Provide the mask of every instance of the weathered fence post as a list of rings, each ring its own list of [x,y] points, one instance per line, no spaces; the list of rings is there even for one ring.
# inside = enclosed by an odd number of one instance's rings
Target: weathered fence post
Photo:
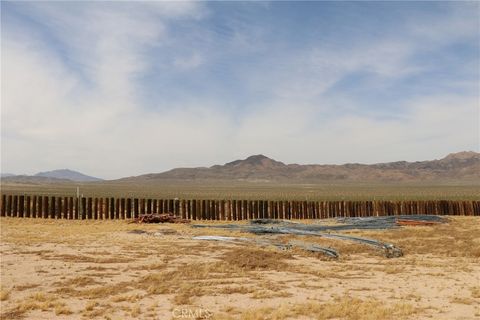
[[[1,217],[5,217],[6,215],[6,205],[7,197],[4,193],[2,196],[1,202],[0,215]]]
[[[93,218],[93,202],[91,197],[88,197],[87,200],[87,219],[90,220]]]
[[[61,218],[62,204],[62,197],[58,197],[56,202],[55,215],[55,219],[59,219]]]
[[[15,195],[13,198],[12,212],[12,214],[13,212],[12,217],[18,217],[18,196]]]
[[[37,203],[37,196],[32,196],[32,200],[31,217],[34,218],[38,218]]]
[[[80,206],[80,219],[85,221],[86,217],[87,199],[85,197],[81,197]]]
[[[72,199],[72,203],[74,206],[74,210],[73,214],[72,219],[79,219],[80,206],[80,202],[78,197],[76,197]]]
[[[31,196],[26,196],[25,201],[25,211],[24,215],[26,218],[30,218],[31,214]]]
[[[13,197],[14,196],[10,195],[7,197],[6,212],[6,216],[11,217],[13,217],[12,211],[13,203]]]
[[[46,206],[45,201],[45,197],[43,196],[39,196],[38,199],[38,208],[39,206],[38,218],[45,218],[46,213],[45,206]]]
[[[74,219],[74,201],[73,197],[69,197],[67,198],[69,210],[68,211],[68,216],[67,218],[71,220],[72,219]]]
[[[18,214],[17,216],[22,218],[24,217],[25,197],[26,196],[21,195],[20,197],[19,195],[18,210]]]
[[[127,198],[126,201],[126,219],[131,219],[132,217],[132,202],[131,198]]]

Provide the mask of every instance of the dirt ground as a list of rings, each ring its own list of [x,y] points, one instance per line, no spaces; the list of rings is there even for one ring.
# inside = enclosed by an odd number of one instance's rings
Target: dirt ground
[[[274,319],[480,319],[480,217],[452,217],[447,224],[424,227],[409,227],[380,231],[353,231],[344,233],[359,235],[394,243],[404,251],[404,257],[387,259],[382,253],[364,245],[312,237],[278,236],[279,242],[295,238],[333,247],[339,251],[341,258],[334,260],[302,251],[280,251],[275,248],[192,240],[193,235],[216,235],[254,237],[250,235],[213,229],[195,229],[187,225],[139,225],[118,221],[67,221],[1,218],[1,319]],[[143,230],[149,233],[135,233],[131,230]]]

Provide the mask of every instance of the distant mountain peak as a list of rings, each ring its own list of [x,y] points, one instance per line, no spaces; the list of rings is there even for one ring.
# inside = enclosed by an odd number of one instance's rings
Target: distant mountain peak
[[[275,167],[284,166],[286,165],[282,162],[277,161],[266,156],[262,154],[257,154],[259,155],[253,155],[246,158],[247,159],[233,161],[225,164],[226,167],[253,166],[256,167]]]
[[[257,154],[259,155],[252,155],[246,158],[245,160],[248,161],[260,161],[265,159],[274,160],[262,154]]]
[[[35,176],[40,177],[44,177],[60,179],[65,179],[75,181],[82,182],[101,181],[102,179],[86,175],[77,171],[72,170],[68,169],[59,169],[55,170],[36,173]]]
[[[445,160],[465,160],[475,158],[480,158],[480,153],[479,153],[472,151],[460,151],[462,152],[452,153],[448,154],[444,159]]]
[[[9,173],[0,173],[0,177],[5,178],[3,177],[8,177],[15,176],[15,174]]]

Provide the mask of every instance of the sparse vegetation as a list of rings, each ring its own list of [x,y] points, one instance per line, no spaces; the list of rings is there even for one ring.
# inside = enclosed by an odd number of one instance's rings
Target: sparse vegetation
[[[2,289],[0,292],[0,301],[4,301],[9,299],[10,294],[10,290],[8,290]]]
[[[475,298],[480,299],[480,286],[474,286],[476,287],[471,287],[470,289],[472,297]]]
[[[16,302],[13,307],[4,311],[0,316],[1,319],[10,319],[21,318],[27,313],[34,310],[60,312],[62,312],[58,314],[68,314],[70,311],[64,301],[60,301],[56,296],[51,294],[47,294],[43,292],[37,292],[32,294],[27,297]]]
[[[404,318],[438,316],[437,311],[447,312],[449,319],[457,309],[467,313],[480,296],[479,288],[471,285],[479,271],[478,262],[479,243],[476,235],[480,230],[476,217],[454,217],[449,224],[430,227],[412,227],[383,231],[349,231],[348,234],[370,237],[394,243],[404,249],[406,256],[396,259],[388,259],[372,253],[372,248],[363,245],[306,236],[300,239],[338,248],[341,254],[339,260],[326,260],[302,251],[279,251],[271,246],[265,248],[241,246],[218,242],[198,242],[190,239],[192,235],[207,234],[225,235],[228,231],[215,229],[202,230],[183,225],[171,225],[167,228],[177,231],[169,235],[134,235],[126,231],[140,228],[153,234],[159,225],[134,225],[119,221],[61,221],[1,218],[2,254],[2,318],[15,319],[40,313],[47,318],[70,316],[92,319],[99,318],[159,317],[169,319],[174,307],[193,308],[201,304],[213,312],[215,318],[236,319],[265,319],[265,311],[274,319],[290,319],[314,315],[320,319],[336,318],[351,319],[400,319]],[[35,271],[22,276],[16,273],[15,264],[11,263],[13,256],[33,266]],[[440,289],[433,289],[437,299],[431,300],[431,293],[416,290],[433,284]],[[290,235],[278,236],[278,241],[300,240]],[[254,237],[234,231],[230,235]],[[444,293],[439,286],[451,288]]]
[[[228,265],[239,268],[239,269],[248,271],[259,270],[286,270],[287,266],[286,259],[293,259],[293,256],[289,253],[278,251],[257,249],[255,248],[237,248],[222,254],[221,259]]]
[[[256,320],[265,319],[265,315],[269,314],[269,319],[289,319],[315,315],[315,319],[345,319],[358,320],[389,319],[404,319],[417,313],[416,308],[408,304],[400,303],[396,303],[392,305],[387,305],[383,302],[375,299],[365,300],[348,297],[343,298],[335,298],[331,303],[322,303],[314,302],[290,305],[285,304],[275,308],[267,307],[247,311],[242,315],[242,319],[249,320]]]

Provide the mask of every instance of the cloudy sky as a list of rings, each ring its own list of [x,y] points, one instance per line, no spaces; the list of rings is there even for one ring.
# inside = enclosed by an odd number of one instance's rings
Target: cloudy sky
[[[287,163],[316,163],[377,162],[434,159],[462,150],[479,151],[479,121],[480,28],[478,2],[352,2],[245,2],[9,2],[1,1],[1,172],[28,173],[68,167],[103,179],[163,171],[174,167],[214,165],[260,153]]]

